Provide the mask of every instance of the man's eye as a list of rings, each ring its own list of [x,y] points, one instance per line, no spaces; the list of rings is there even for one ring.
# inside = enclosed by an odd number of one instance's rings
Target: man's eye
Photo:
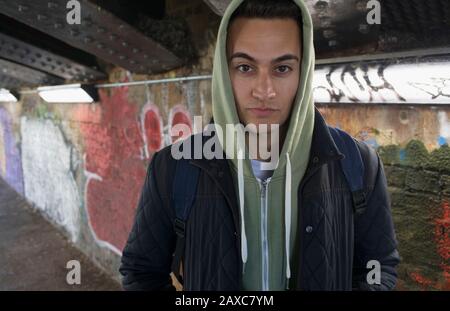
[[[292,69],[288,66],[279,66],[278,69],[282,69],[278,72],[282,73],[286,73],[290,71]]]
[[[251,67],[247,65],[239,65],[241,66],[235,67],[241,72],[246,73],[250,71]]]

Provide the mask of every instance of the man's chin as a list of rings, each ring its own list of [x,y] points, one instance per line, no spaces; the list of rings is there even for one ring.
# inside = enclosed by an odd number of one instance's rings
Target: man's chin
[[[253,120],[245,124],[247,130],[255,134],[264,134],[264,133],[268,134],[272,132],[278,132],[279,126],[279,124],[274,122],[257,120]]]

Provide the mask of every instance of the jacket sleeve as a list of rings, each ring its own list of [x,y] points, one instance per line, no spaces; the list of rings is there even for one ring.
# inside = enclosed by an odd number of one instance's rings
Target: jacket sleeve
[[[397,242],[392,218],[391,209],[390,198],[387,187],[387,183],[382,162],[376,151],[364,143],[357,142],[360,147],[363,160],[365,164],[365,185],[367,190],[366,197],[367,206],[364,212],[359,215],[355,215],[354,236],[355,234],[353,273],[353,290],[391,290],[395,288],[397,277],[396,266],[400,263],[400,258],[397,249]],[[380,280],[380,284],[370,284],[367,280],[370,271],[375,267],[371,265],[367,267],[368,263],[373,260],[377,260],[381,269]],[[370,272],[370,278],[372,279],[373,274]]]
[[[172,256],[175,245],[175,233],[172,224],[172,217],[168,208],[161,198],[161,193],[158,187],[164,186],[157,179],[156,170],[163,170],[166,168],[157,162],[158,153],[155,153],[149,165],[137,208],[133,226],[122,254],[121,265],[119,270],[122,275],[122,285],[125,290],[175,290],[172,284],[170,276]]]

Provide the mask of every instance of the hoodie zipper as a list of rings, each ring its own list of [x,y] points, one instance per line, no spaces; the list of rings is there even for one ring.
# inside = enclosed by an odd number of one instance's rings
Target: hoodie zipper
[[[262,291],[269,291],[269,261],[268,238],[268,220],[267,222],[268,216],[268,208],[267,203],[268,195],[268,185],[270,181],[270,177],[264,181],[260,181],[258,178],[259,185],[260,183],[261,193],[260,197],[261,199],[261,242],[262,248],[261,246],[262,252]]]

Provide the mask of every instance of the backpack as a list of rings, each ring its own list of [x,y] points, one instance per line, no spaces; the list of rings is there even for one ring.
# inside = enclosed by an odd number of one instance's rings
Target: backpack
[[[182,277],[180,273],[185,247],[185,230],[188,217],[195,200],[200,169],[197,167],[189,164],[189,160],[185,159],[181,159],[177,161],[172,193],[172,198],[175,208],[175,214],[174,227],[177,237],[175,252],[174,252],[171,269],[178,281],[183,284]],[[363,190],[364,168],[364,164],[359,150],[354,139],[347,133],[339,129],[327,126],[339,151],[346,156],[340,162],[344,175],[352,194],[353,210],[356,215],[362,214],[366,206],[366,198]]]

